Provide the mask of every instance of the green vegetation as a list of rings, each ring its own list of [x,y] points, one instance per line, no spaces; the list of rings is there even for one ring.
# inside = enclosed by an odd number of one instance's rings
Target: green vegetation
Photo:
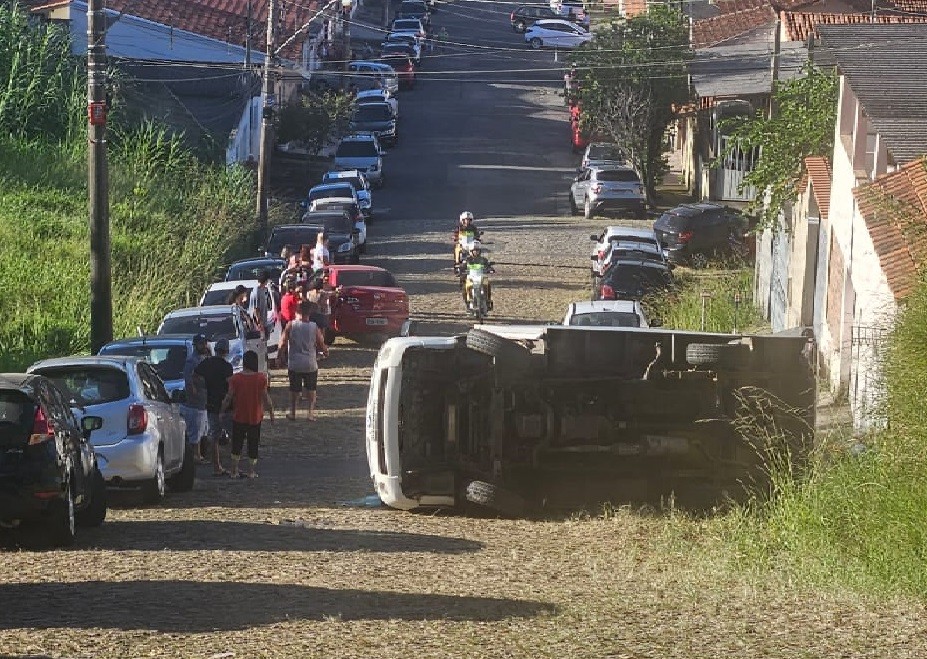
[[[280,110],[277,129],[277,140],[281,143],[294,142],[305,146],[310,154],[317,155],[326,144],[345,133],[354,107],[354,99],[348,94],[327,92],[327,93],[302,95],[296,100],[283,105]]]
[[[71,58],[66,39],[56,28],[27,29],[24,17],[16,10],[0,6],[0,205],[0,277],[8,292],[0,301],[0,369],[21,370],[37,358],[87,351],[89,346],[89,259],[83,88],[84,80],[77,62]],[[153,332],[163,313],[177,306],[195,302],[203,287],[243,244],[253,242],[252,184],[249,172],[202,163],[181,146],[181,139],[152,124],[114,126],[110,134],[110,193],[115,336],[134,334],[137,325]]]

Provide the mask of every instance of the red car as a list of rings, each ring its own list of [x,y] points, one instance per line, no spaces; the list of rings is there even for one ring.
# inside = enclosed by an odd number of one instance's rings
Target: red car
[[[381,56],[379,61],[390,66],[396,71],[400,88],[409,89],[413,89],[415,84],[415,68],[411,59],[407,56],[395,54]]]
[[[398,284],[392,274],[383,268],[361,265],[333,265],[328,268],[329,283],[338,294],[332,303],[331,316],[331,326],[326,334],[326,341],[331,344],[336,336],[344,336],[356,339],[368,335],[398,335],[409,314],[408,295]]]

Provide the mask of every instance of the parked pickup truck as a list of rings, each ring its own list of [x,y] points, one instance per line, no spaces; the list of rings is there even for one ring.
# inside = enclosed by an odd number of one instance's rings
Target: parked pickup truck
[[[708,506],[730,497],[736,499],[767,484],[769,460],[787,457],[799,468],[813,439],[816,389],[811,367],[815,347],[812,339],[801,334],[749,336],[678,331],[661,328],[597,328],[550,326],[482,326],[456,337],[401,337],[389,339],[380,350],[372,372],[366,415],[366,450],[376,492],[385,504],[400,509],[456,506],[469,503],[508,515],[519,515],[538,506],[596,501],[649,501],[673,494],[678,505]]]

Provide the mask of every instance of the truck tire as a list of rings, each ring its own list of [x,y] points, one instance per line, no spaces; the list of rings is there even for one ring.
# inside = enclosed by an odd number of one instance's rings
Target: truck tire
[[[527,507],[525,500],[517,494],[488,482],[477,480],[468,482],[464,490],[464,496],[467,501],[478,506],[495,511],[505,516],[515,517],[524,515]]]
[[[107,512],[107,490],[105,480],[98,468],[95,468],[92,476],[91,493],[91,499],[89,504],[83,509],[75,513],[76,524],[83,527],[99,527],[104,522]]]
[[[686,361],[692,366],[718,366],[731,369],[739,369],[748,365],[750,356],[750,347],[741,343],[719,344],[713,344],[691,343],[686,348]]]
[[[496,362],[497,369],[521,372],[527,370],[530,364],[530,353],[528,349],[514,341],[499,336],[490,332],[476,328],[468,331],[466,338],[466,346],[473,351],[493,357]]]

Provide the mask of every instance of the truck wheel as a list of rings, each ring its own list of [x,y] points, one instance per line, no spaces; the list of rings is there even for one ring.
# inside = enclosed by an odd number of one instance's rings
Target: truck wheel
[[[169,484],[173,492],[186,492],[192,490],[195,482],[195,463],[193,451],[193,446],[185,443],[184,453],[181,470],[169,478]]]
[[[686,361],[692,366],[719,366],[734,369],[745,367],[749,363],[750,353],[750,347],[742,343],[720,344],[713,344],[691,343],[686,348]]]
[[[105,480],[98,468],[95,468],[92,476],[91,493],[91,499],[89,505],[83,509],[75,513],[75,517],[77,525],[85,527],[99,527],[105,519],[108,507],[107,500],[107,492]]]
[[[464,496],[467,501],[481,507],[493,510],[505,516],[520,516],[524,514],[527,507],[524,499],[513,492],[484,481],[475,480],[469,482],[464,491]]]
[[[466,338],[466,346],[473,351],[493,357],[496,361],[497,368],[506,370],[523,371],[527,370],[530,364],[530,351],[516,342],[499,336],[484,330],[475,328],[468,331]]]

